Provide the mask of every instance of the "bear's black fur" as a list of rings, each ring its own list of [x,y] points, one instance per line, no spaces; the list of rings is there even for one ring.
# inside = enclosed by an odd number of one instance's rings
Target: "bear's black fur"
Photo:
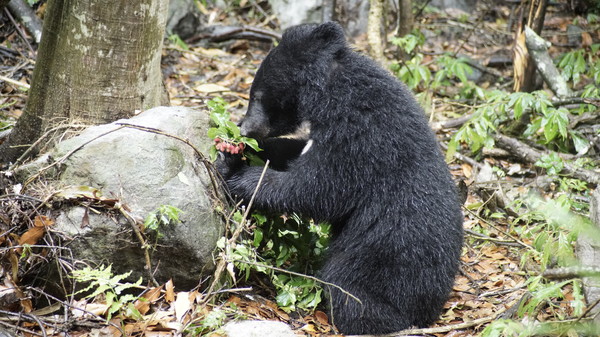
[[[292,132],[304,121],[310,122],[310,147],[299,153],[304,143],[295,144],[293,154],[277,161],[282,171],[268,169],[254,201],[254,208],[284,212],[295,212],[332,223],[334,231],[326,262],[320,273],[321,278],[342,288],[360,299],[362,304],[330,286],[332,321],[345,334],[370,334],[387,333],[413,327],[426,327],[437,319],[452,287],[458,267],[462,243],[462,215],[454,185],[433,134],[422,111],[406,87],[368,58],[353,51],[347,44],[341,26],[330,21],[321,25],[300,25],[287,30],[278,46],[271,51],[258,70],[252,86],[248,112],[241,125],[242,134],[264,140]],[[248,201],[257,185],[262,168],[232,164],[226,160],[223,173],[231,193]]]

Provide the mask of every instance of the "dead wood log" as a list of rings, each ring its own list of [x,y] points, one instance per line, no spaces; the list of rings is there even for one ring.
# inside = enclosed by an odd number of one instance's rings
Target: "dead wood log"
[[[530,55],[537,69],[552,91],[561,99],[567,98],[573,96],[573,94],[569,88],[567,83],[558,71],[548,53],[548,48],[550,43],[542,38],[531,29],[526,26],[524,30],[525,34],[525,42]]]
[[[281,39],[282,35],[272,31],[249,26],[229,26],[216,25],[212,26],[204,27],[198,32],[198,34],[186,40],[187,43],[194,43],[203,40],[208,40],[212,42],[220,42],[228,40],[239,39],[255,40],[268,42]]]
[[[585,275],[580,275],[588,277],[583,277],[584,293],[588,305],[600,302],[600,273],[598,272],[600,264],[600,241],[587,237],[583,232],[577,239],[576,253],[580,261],[581,265],[596,270],[595,276]],[[596,189],[592,194],[590,204],[590,217],[594,226],[600,227],[600,189]],[[596,305],[590,312],[596,323],[600,325],[600,307]]]
[[[11,0],[8,4],[8,8],[15,17],[17,17],[34,38],[35,42],[39,44],[41,40],[42,30],[42,23],[30,6],[22,0]]]
[[[552,152],[550,151],[541,152],[526,144],[516,139],[500,134],[496,134],[494,137],[496,145],[510,152],[514,156],[519,159],[529,163],[535,163],[541,158],[543,154],[548,154]],[[564,163],[564,167],[562,172],[578,179],[594,184],[600,184],[600,174],[596,172],[589,170],[573,166],[572,164]]]

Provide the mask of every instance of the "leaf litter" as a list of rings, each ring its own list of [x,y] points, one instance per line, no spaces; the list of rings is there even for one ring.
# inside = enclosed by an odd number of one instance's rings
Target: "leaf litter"
[[[217,328],[227,321],[238,319],[274,320],[289,324],[297,334],[311,336],[334,336],[335,332],[325,312],[318,310],[312,313],[283,312],[271,298],[255,294],[260,285],[253,285],[252,292],[247,289],[222,289],[224,300],[207,302],[207,295],[198,290],[176,292],[172,282],[154,287],[140,286],[140,297],[132,303],[137,313],[121,313],[106,322],[107,302],[102,296],[68,302],[55,299],[47,307],[34,307],[22,276],[35,264],[39,264],[53,247],[51,242],[44,242],[45,234],[52,230],[53,220],[37,212],[44,201],[5,195],[0,197],[0,260],[2,264],[0,291],[0,313],[22,312],[21,316],[7,315],[0,319],[0,324],[17,330],[25,336],[130,336],[178,336],[185,331],[212,336],[223,336]],[[499,220],[494,223],[481,219],[476,212],[465,211],[464,227],[467,233],[461,268],[451,295],[438,322],[432,328],[442,330],[427,332],[436,336],[477,336],[490,321],[502,318],[516,318],[516,309],[528,296],[527,283],[530,271],[539,272],[540,266],[530,259],[523,264],[523,255],[531,242],[526,239],[515,240],[515,234],[508,221]],[[192,46],[187,50],[168,44],[163,53],[163,70],[172,105],[183,105],[203,109],[206,101],[215,96],[221,96],[228,101],[237,119],[247,108],[248,93],[255,71],[268,51],[268,45],[256,42],[236,43],[208,47]],[[460,33],[448,41],[432,38],[429,43],[432,51],[459,50],[486,64],[495,55],[510,50],[510,36],[502,31],[506,22],[485,22],[479,36],[470,36],[467,41],[459,41]],[[66,200],[91,202],[112,208],[118,200],[105,198],[91,190],[75,187],[55,195]],[[540,308],[537,319],[552,318],[557,310],[571,316],[567,302],[574,300],[571,286],[562,289],[564,299],[553,302],[555,306]],[[1,113],[12,118],[18,117],[24,107],[25,95],[16,91],[5,93],[1,98],[3,104],[10,103]],[[514,175],[510,188],[521,189],[517,175],[534,171],[530,166],[494,159],[486,159],[495,166],[507,168],[509,179]],[[443,119],[464,115],[465,107],[444,102],[435,106],[435,114]],[[473,164],[450,164],[453,175],[470,183],[475,183]],[[547,27],[564,30],[570,21],[558,16],[551,16],[546,23]],[[425,21],[432,26],[456,22],[434,13],[427,15]],[[465,205],[484,205],[488,201],[471,190]],[[585,31],[582,38],[588,45],[593,38]],[[214,14],[226,20],[226,14],[215,11]],[[511,78],[510,68],[500,75]],[[499,10],[506,11],[508,7],[498,6]],[[519,190],[515,195],[520,195],[528,191]],[[552,199],[553,190],[545,194]],[[446,138],[442,130],[439,137]],[[556,41],[557,35],[549,38]]]

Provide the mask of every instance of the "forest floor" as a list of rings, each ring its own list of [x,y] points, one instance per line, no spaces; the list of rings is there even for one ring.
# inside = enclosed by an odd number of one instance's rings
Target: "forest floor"
[[[545,199],[554,199],[558,191],[554,183],[547,181],[543,173],[531,164],[520,162],[509,156],[485,155],[470,159],[467,153],[449,163],[451,171],[457,181],[463,181],[470,187],[464,209],[464,225],[466,236],[461,268],[452,293],[438,322],[429,329],[412,333],[440,336],[478,336],[489,323],[504,318],[518,319],[517,308],[529,298],[528,281],[532,275],[539,275],[542,269],[530,255],[531,247],[537,244],[530,238],[522,237],[515,225],[520,214],[513,214],[495,203],[494,193],[501,190],[504,200],[513,201],[535,192]],[[189,49],[167,41],[163,54],[163,70],[171,104],[206,109],[206,100],[220,95],[228,102],[234,115],[241,116],[247,107],[249,91],[256,69],[271,47],[270,43],[241,40],[233,40],[216,44],[188,45]],[[482,69],[476,80],[480,87],[510,90],[512,83],[512,50],[514,27],[510,26],[515,15],[508,6],[483,7],[475,14],[455,13],[426,13],[419,20],[419,28],[426,33],[427,41],[423,49],[426,58],[431,59],[444,52],[467,56]],[[113,321],[127,333],[163,336],[172,335],[175,328],[187,320],[204,315],[211,311],[211,306],[199,307],[201,292],[175,293],[170,286],[158,289],[164,294],[151,300],[152,307],[143,321]],[[233,293],[228,299],[214,306],[236,308],[230,316],[252,319],[281,321],[290,325],[297,334],[313,336],[336,335],[323,311],[306,314],[297,312],[287,313],[278,308],[273,298],[257,298],[244,293]],[[24,108],[33,67],[33,55],[14,32],[5,41],[3,73],[10,69],[11,77],[24,85],[0,83],[0,131],[19,117]],[[74,326],[69,332],[53,329],[58,325],[42,318],[35,320],[0,319],[0,327],[7,329],[17,328],[23,335],[69,335],[74,336],[121,335],[119,329],[91,319],[90,327]],[[448,91],[444,97],[432,96],[425,108],[441,143],[446,144],[456,127],[445,127],[445,122],[455,120],[469,113],[470,107],[459,100],[452,100],[453,93]],[[568,26],[580,18],[551,7],[546,17],[543,36],[554,44],[550,54],[555,55],[571,47],[566,32]],[[549,305],[540,305],[535,316],[538,321],[574,318],[572,303],[576,299],[571,284],[559,289],[561,296],[555,296]],[[358,36],[353,43],[360,52],[366,50],[365,36]],[[214,9],[215,21],[228,22],[229,15]],[[385,52],[391,61],[395,56],[396,51],[392,47]],[[0,238],[0,248],[5,249],[7,243]],[[0,307],[0,313],[13,309]],[[503,213],[495,219],[489,214]],[[42,334],[40,319],[46,327]],[[97,307],[102,308],[102,301],[98,300]],[[7,285],[0,285],[0,294]],[[218,337],[219,331],[208,334]],[[25,229],[18,229],[15,233],[23,233]],[[197,315],[184,314],[189,310]]]

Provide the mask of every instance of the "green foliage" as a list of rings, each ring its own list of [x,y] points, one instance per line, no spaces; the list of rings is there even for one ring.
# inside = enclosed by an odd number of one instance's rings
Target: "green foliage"
[[[228,302],[221,306],[213,308],[213,309],[204,315],[199,320],[195,320],[188,325],[185,329],[185,336],[212,336],[215,332],[220,335],[221,331],[218,330],[222,328],[228,319],[239,320],[247,319],[244,313],[239,309],[235,303],[231,302]]]
[[[434,79],[430,86],[434,89],[438,88],[441,86],[447,86],[451,85],[450,80],[455,78],[464,84],[468,82],[467,76],[473,72],[472,68],[468,64],[467,59],[462,57],[458,58],[446,54],[439,57],[436,60],[439,70],[435,74]]]
[[[227,316],[225,310],[215,308],[205,315],[203,319],[196,323],[186,329],[186,335],[193,336],[199,336],[209,334],[222,327],[225,323]]]
[[[167,205],[161,205],[153,212],[148,215],[145,220],[144,224],[144,228],[149,231],[155,232],[159,238],[163,236],[160,230],[160,226],[166,226],[170,224],[176,224],[180,222],[180,215],[183,211],[173,206]]]
[[[330,237],[330,224],[318,224],[294,214],[289,217],[268,217],[255,212],[252,217],[256,225],[251,237],[245,239],[238,243],[230,255],[239,271],[247,280],[253,271],[267,275],[277,291],[277,303],[284,310],[289,312],[298,308],[306,310],[312,310],[322,301],[322,289],[316,280],[297,275],[292,275],[271,267],[288,270],[295,273],[312,273],[322,259]],[[241,215],[238,211],[234,216],[235,221],[241,221]]]
[[[564,161],[554,152],[550,154],[545,154],[534,164],[537,166],[545,169],[549,175],[557,175],[563,170],[564,166]]]
[[[77,282],[90,283],[87,287],[76,292],[74,295],[93,291],[84,297],[89,298],[93,298],[102,294],[108,307],[107,314],[107,321],[109,321],[114,314],[118,313],[125,317],[130,317],[140,319],[141,315],[138,310],[134,308],[134,303],[139,297],[124,292],[139,287],[142,281],[142,277],[135,283],[122,283],[121,281],[129,276],[131,272],[114,276],[111,270],[112,266],[101,266],[97,269],[86,267],[80,270],[72,270],[72,276]]]
[[[580,81],[581,74],[585,72],[586,68],[586,61],[584,55],[584,50],[580,49],[578,50],[570,51],[562,56],[559,61],[558,67],[562,69],[562,76],[567,80],[572,80],[575,85]]]
[[[591,225],[589,219],[577,215],[570,212],[572,201],[567,195],[562,195],[556,200],[544,200],[537,198],[532,198],[525,204],[531,211],[515,220],[515,224],[525,222],[514,228],[521,238],[530,239],[533,243],[531,248],[522,257],[522,264],[531,259],[535,260],[541,267],[542,272],[550,265],[560,267],[577,265],[573,249],[573,245],[578,235],[583,235],[600,241],[600,235],[595,227]],[[585,302],[580,279],[565,280],[560,282],[548,281],[541,276],[539,271],[533,271],[526,283],[528,291],[531,296],[521,303],[516,314],[523,321],[513,320],[496,320],[486,327],[482,333],[482,337],[503,336],[520,336],[524,337],[549,335],[556,336],[577,336],[577,334],[597,335],[599,328],[587,323],[567,322],[539,322],[534,319],[543,308],[550,308],[560,321],[568,319],[558,305],[559,301],[564,301],[565,293],[569,292],[573,298],[568,304],[571,311],[568,316],[580,317],[585,311]]]
[[[210,115],[211,120],[214,125],[215,126],[208,129],[208,137],[214,139],[218,138],[222,141],[236,145],[242,143],[256,151],[260,151],[257,141],[251,138],[241,136],[240,131],[238,126],[230,120],[230,116],[226,109],[227,103],[222,98],[218,97],[206,102],[211,112]],[[212,161],[216,160],[218,151],[215,146],[212,146],[210,150],[210,157]]]
[[[450,85],[452,80],[457,79],[463,84],[469,83],[467,75],[472,73],[472,68],[469,66],[466,58],[457,58],[448,54],[442,55],[435,59],[436,68],[439,69],[433,76],[428,66],[422,63],[424,56],[417,51],[423,44],[425,40],[424,35],[417,31],[403,37],[399,38],[394,38],[391,42],[401,48],[409,57],[409,61],[398,62],[391,65],[391,69],[401,81],[405,83],[411,90],[419,87],[436,89]],[[469,86],[472,89],[477,86]]]
[[[415,89],[420,85],[426,86],[430,83],[432,76],[430,71],[428,67],[421,64],[422,59],[423,55],[420,54],[415,56],[410,60],[405,62],[401,65],[399,64],[395,64],[391,66],[391,70],[396,73],[397,77],[411,89]]]
[[[521,237],[529,239],[533,242],[532,249],[522,255],[522,264],[524,265],[528,259],[535,259],[540,265],[542,270],[546,269],[548,265],[569,266],[576,262],[573,246],[578,235],[583,231],[588,231],[590,227],[589,220],[571,213],[572,199],[566,194],[561,194],[554,200],[542,200],[538,198],[531,198],[525,205],[531,210],[515,220],[515,229]],[[527,225],[516,225],[523,221]]]
[[[396,37],[392,38],[391,43],[401,48],[405,53],[410,54],[417,50],[417,48],[423,45],[425,41],[424,35],[419,31],[415,30],[410,34],[405,35],[407,36],[401,37]]]
[[[178,47],[183,50],[189,50],[189,46],[176,34],[170,34],[168,38],[169,41],[174,44]]]
[[[506,319],[500,319],[492,322],[484,329],[481,335],[483,337],[519,337],[542,336],[596,336],[600,335],[600,330],[598,326],[591,322],[540,322],[532,320],[515,321]]]

